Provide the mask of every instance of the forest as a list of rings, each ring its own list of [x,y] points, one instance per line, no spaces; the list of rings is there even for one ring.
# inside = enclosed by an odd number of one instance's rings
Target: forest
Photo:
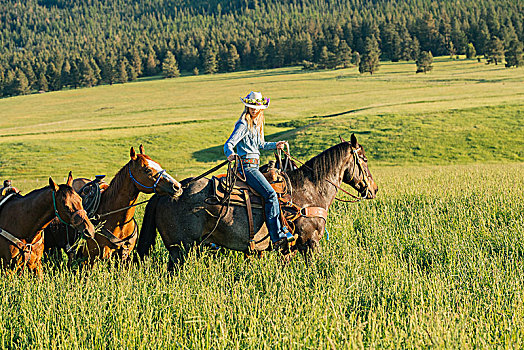
[[[300,65],[307,69],[333,69],[357,66],[361,73],[375,73],[380,61],[423,60],[436,56],[460,56],[515,68],[523,65],[524,19],[524,3],[520,1],[498,0],[433,1],[427,0],[295,0],[291,1],[259,0],[250,1],[200,0],[38,0],[11,1],[0,0],[0,97],[108,84],[123,83],[151,76],[177,77],[181,74],[209,74],[251,69],[261,69]]]

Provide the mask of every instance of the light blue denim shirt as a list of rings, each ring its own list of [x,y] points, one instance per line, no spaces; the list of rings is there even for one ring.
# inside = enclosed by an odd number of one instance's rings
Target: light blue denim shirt
[[[259,149],[268,150],[276,149],[276,142],[265,142],[263,133],[262,136],[257,128],[253,131],[249,130],[247,123],[242,117],[236,122],[234,130],[224,146],[224,152],[227,158],[234,153],[234,148],[236,145],[237,153],[238,155],[245,158],[259,158],[260,154]]]

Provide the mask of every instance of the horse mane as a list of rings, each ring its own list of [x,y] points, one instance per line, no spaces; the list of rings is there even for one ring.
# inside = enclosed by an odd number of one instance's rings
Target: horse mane
[[[108,187],[104,192],[104,200],[107,200],[109,204],[114,199],[116,199],[125,180],[129,175],[129,171],[130,161],[124,165],[115,175],[111,181]]]
[[[119,193],[123,183],[129,175],[129,167],[131,163],[131,160],[123,166],[115,175],[111,181],[108,188],[103,192],[105,193],[104,198],[108,200],[114,199]],[[147,160],[152,158],[144,154],[138,154],[137,157],[142,157]]]
[[[303,183],[307,180],[316,183],[325,178],[332,173],[334,167],[346,158],[350,148],[350,144],[347,142],[342,142],[322,152],[316,156],[310,159],[303,165],[297,169],[287,173],[293,185]]]
[[[29,198],[40,193],[41,192],[47,189],[50,189],[50,186],[48,185],[41,188],[35,189],[28,193],[24,195],[19,194],[21,193],[16,194],[13,198]]]

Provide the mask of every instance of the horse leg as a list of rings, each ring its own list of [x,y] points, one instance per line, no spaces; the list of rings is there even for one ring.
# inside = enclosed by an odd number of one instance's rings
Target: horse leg
[[[181,244],[174,245],[168,248],[169,249],[168,266],[167,268],[169,272],[173,272],[175,266],[182,267],[188,254],[190,249],[192,248],[193,244],[182,243]]]

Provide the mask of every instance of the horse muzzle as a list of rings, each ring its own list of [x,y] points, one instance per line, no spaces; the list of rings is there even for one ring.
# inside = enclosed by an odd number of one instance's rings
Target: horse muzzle
[[[93,239],[95,234],[95,227],[88,218],[85,210],[79,210],[72,215],[72,225],[77,231],[82,233],[83,238],[88,239]]]

